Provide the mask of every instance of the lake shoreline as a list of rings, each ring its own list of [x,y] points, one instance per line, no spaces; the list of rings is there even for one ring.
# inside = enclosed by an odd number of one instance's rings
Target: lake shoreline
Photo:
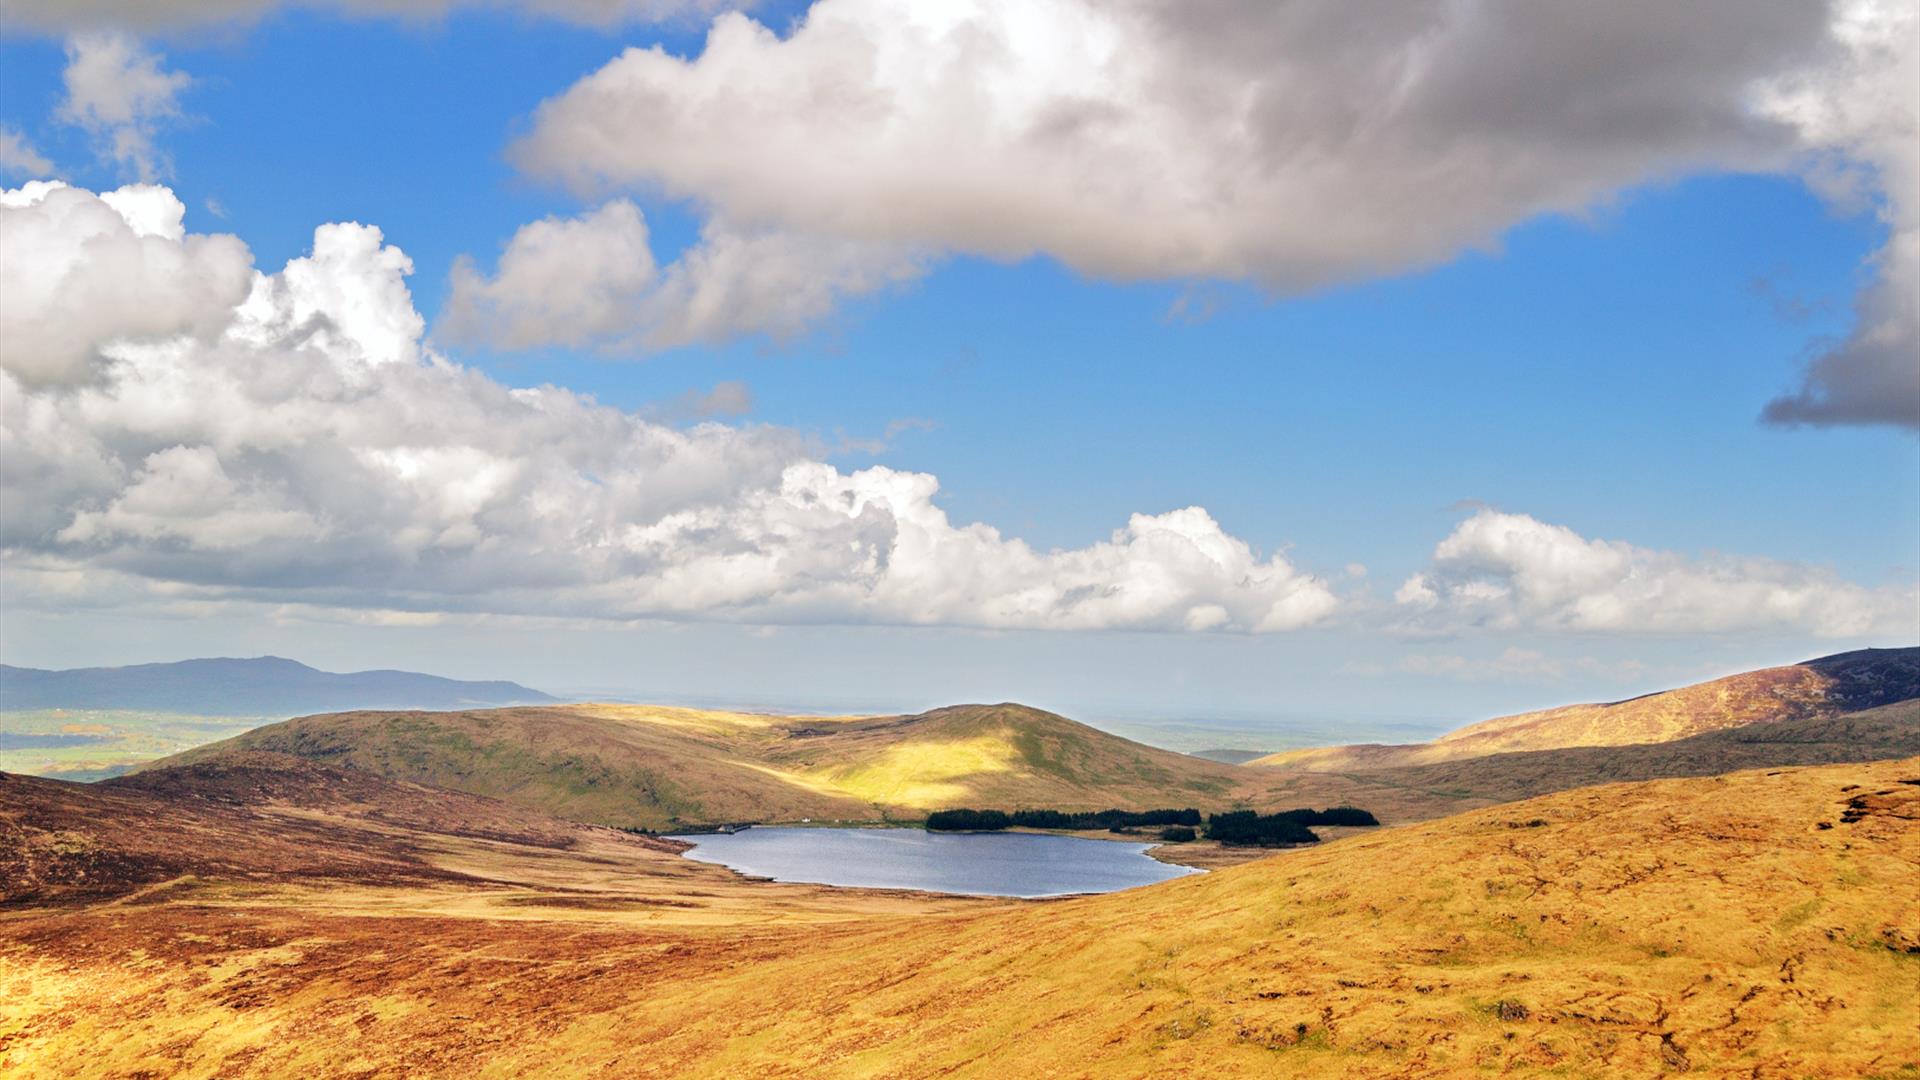
[[[932,831],[910,826],[830,826],[804,824],[797,828],[771,824],[730,832],[665,834],[664,839],[691,845],[679,854],[689,860],[722,867],[746,880],[855,889],[1030,900],[1098,895],[1205,873],[1207,869],[1152,856],[1163,844],[1108,835],[1078,836],[1040,830],[960,832]],[[1115,852],[1113,839],[1131,846]]]
[[[1289,847],[1253,847],[1231,846],[1203,839],[1185,842],[1170,842],[1144,836],[1117,834],[1105,829],[1055,830],[1015,826],[1000,830],[939,830],[943,835],[996,835],[1017,834],[1072,837],[1082,839],[1147,845],[1144,855],[1159,862],[1199,870],[1214,870],[1243,864],[1288,851],[1317,847],[1351,831],[1335,827],[1322,827],[1340,835],[1326,835],[1320,844]],[[900,830],[928,832],[922,825],[904,822],[867,821],[863,822],[802,822],[745,823],[680,830],[659,835],[678,838],[725,835],[748,829],[787,829]]]

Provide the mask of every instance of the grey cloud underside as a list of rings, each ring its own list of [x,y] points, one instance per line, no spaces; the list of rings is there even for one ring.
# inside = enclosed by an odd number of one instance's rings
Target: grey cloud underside
[[[1778,81],[1768,88],[1763,107],[1793,125],[1810,155],[1809,179],[1842,206],[1870,205],[1886,228],[1889,239],[1870,264],[1876,279],[1856,297],[1854,326],[1843,341],[1825,346],[1807,367],[1800,387],[1770,403],[1763,414],[1767,421],[1790,424],[1881,424],[1920,430],[1920,8],[1907,4],[1875,5],[1864,1],[1850,5],[1834,28],[1847,53],[1837,62]]]
[[[1878,424],[1920,430],[1920,357],[1914,352],[1914,341],[1906,339],[1875,340],[1869,332],[1854,335],[1834,349],[1822,353],[1809,365],[1801,388],[1767,403],[1762,417],[1770,423],[1820,425]]]

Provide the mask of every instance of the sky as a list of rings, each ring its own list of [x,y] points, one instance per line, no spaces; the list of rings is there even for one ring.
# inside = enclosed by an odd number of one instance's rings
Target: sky
[[[0,662],[51,668],[274,652],[335,670],[388,666],[520,681],[559,693],[837,711],[1015,699],[1114,724],[1214,720],[1264,739],[1423,733],[1506,711],[1622,696],[1854,648],[1920,643],[1920,78],[1910,4],[1409,3],[1362,21],[1341,3],[834,0],[747,8],[678,0],[6,1],[0,28]]]

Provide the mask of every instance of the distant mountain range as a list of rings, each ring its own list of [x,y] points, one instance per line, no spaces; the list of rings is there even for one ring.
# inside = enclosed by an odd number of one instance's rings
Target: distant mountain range
[[[280,657],[202,659],[111,668],[48,670],[0,665],[0,710],[59,709],[130,709],[214,716],[290,716],[357,709],[455,709],[555,702],[552,696],[509,681],[465,681],[391,669],[332,674]]]

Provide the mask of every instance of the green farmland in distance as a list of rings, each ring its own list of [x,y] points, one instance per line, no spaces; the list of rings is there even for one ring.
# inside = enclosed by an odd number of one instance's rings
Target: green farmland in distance
[[[88,782],[124,773],[139,764],[234,735],[278,718],[206,716],[136,710],[98,709],[40,709],[32,710],[0,710],[0,771]]]

